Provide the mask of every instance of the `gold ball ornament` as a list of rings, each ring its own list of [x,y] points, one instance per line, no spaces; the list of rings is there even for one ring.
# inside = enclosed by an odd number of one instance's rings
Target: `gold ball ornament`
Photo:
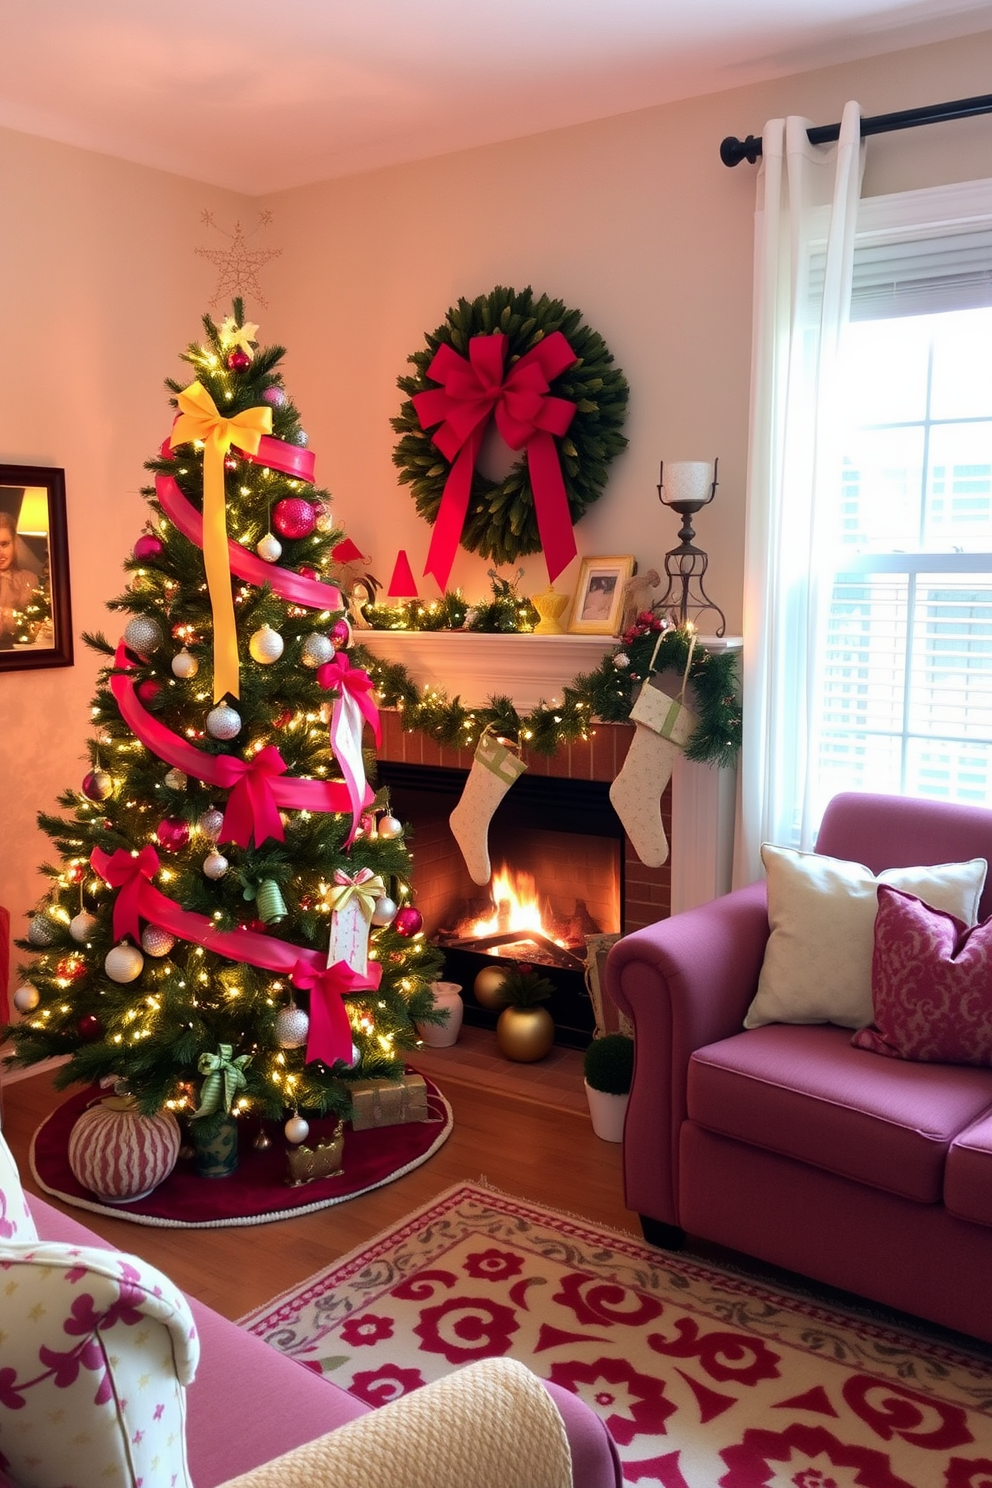
[[[187,775],[181,770],[177,768],[171,768],[166,774],[164,778],[165,784],[171,789],[178,791],[183,791],[187,788],[188,779]]]
[[[199,670],[199,661],[185,647],[172,658],[171,667],[174,676],[181,680],[193,679]]]
[[[515,1007],[511,1006],[504,1009],[497,1022],[497,1044],[504,1056],[516,1062],[530,1063],[539,1061],[549,1055],[554,1043],[554,1022],[549,1012],[543,1006]]]
[[[397,839],[403,836],[404,828],[402,822],[392,815],[386,814],[379,819],[377,827],[377,836],[387,840]]]
[[[136,979],[143,969],[144,959],[140,950],[135,946],[122,943],[112,948],[105,957],[104,968],[108,977],[119,984],[126,984]]]
[[[23,984],[16,989],[13,995],[13,1004],[16,1010],[22,1013],[29,1013],[37,1007],[40,1000],[40,995],[35,987],[29,984]]]
[[[283,654],[284,644],[282,637],[277,631],[268,625],[264,625],[254,632],[249,641],[249,651],[252,659],[261,665],[269,665],[278,660]]]
[[[495,964],[481,968],[473,982],[473,991],[476,999],[482,1007],[492,1010],[504,1008],[503,990],[506,978],[505,970]]]

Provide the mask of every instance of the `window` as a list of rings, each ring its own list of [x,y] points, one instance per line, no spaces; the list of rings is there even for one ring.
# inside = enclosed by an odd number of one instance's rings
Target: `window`
[[[843,467],[825,530],[831,558],[826,594],[827,618],[818,692],[816,793],[820,810],[838,789],[891,791],[992,806],[992,183],[971,183],[959,193],[955,188],[866,202],[859,223],[852,308],[843,351]]]

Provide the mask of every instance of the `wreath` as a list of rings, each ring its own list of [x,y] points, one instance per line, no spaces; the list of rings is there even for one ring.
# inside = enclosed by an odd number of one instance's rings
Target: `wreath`
[[[552,578],[552,547],[558,552],[557,573],[575,553],[571,527],[601,495],[609,463],[628,443],[622,432],[629,387],[601,336],[582,323],[581,313],[546,295],[498,287],[470,302],[463,298],[447,312],[444,324],[426,336],[426,347],[407,358],[417,372],[398,378],[398,387],[408,395],[392,425],[400,437],[393,454],[400,482],[410,484],[418,513],[436,528],[428,567],[444,590],[457,544],[501,565],[544,548]],[[475,457],[492,412],[504,439],[522,454],[502,481],[489,480],[475,466]],[[532,423],[520,410],[537,392],[540,409]],[[481,386],[487,394],[480,400],[475,390]]]

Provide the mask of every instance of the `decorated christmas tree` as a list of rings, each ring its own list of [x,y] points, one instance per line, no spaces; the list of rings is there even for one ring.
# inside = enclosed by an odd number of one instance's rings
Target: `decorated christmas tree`
[[[204,316],[204,339],[184,352],[193,380],[167,382],[175,412],[160,450],[148,462],[150,519],[126,562],[127,588],[107,606],[121,615],[118,632],[83,637],[103,658],[80,783],[58,798],[64,814],[38,816],[60,860],[42,867],[51,887],[35,908],[20,949],[32,953],[14,1000],[23,1017],[6,1029],[16,1066],[62,1057],[55,1083],[113,1086],[147,1116],[170,1108],[194,1135],[210,1137],[226,1117],[283,1119],[291,1140],[305,1136],[307,1114],[350,1114],[352,1081],[403,1076],[404,1053],[416,1044],[414,1021],[439,1021],[430,989],[441,959],[425,941],[410,889],[410,860],[402,826],[369,784],[379,720],[368,675],[349,661],[350,627],[331,575],[340,538],[327,492],[314,487],[314,457],[279,372],[283,347],[260,348],[239,300],[221,326]]]

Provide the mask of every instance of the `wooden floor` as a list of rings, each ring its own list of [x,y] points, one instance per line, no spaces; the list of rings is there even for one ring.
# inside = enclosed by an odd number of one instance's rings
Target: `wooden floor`
[[[637,1218],[624,1207],[620,1146],[596,1138],[586,1112],[540,1103],[540,1079],[529,1097],[479,1084],[468,1065],[459,1080],[453,1060],[442,1075],[431,1073],[452,1106],[455,1126],[446,1144],[420,1168],[373,1193],[309,1215],[262,1225],[198,1230],[154,1228],[58,1205],[117,1247],[143,1256],[186,1290],[233,1320],[296,1284],[458,1181],[484,1178],[495,1188],[640,1236]],[[50,1110],[67,1096],[54,1090],[50,1073],[38,1073],[3,1084],[3,1129],[28,1190],[40,1193],[31,1175],[28,1156],[31,1137]]]

